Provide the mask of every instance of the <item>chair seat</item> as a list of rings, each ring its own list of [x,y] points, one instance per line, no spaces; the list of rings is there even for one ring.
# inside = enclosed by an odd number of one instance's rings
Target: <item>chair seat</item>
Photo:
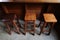
[[[43,14],[45,22],[57,22],[57,20],[54,15],[55,14],[49,13],[45,13]]]
[[[26,13],[25,18],[25,20],[36,20],[36,14],[34,13]]]

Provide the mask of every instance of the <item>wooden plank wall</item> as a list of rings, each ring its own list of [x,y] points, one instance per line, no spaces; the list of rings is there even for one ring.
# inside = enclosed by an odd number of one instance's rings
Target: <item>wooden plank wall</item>
[[[32,12],[35,12],[37,14],[37,17],[39,19],[42,13],[43,14],[44,12],[51,12],[52,11],[53,13],[52,6],[46,3],[44,4],[44,3],[39,3],[38,5],[37,3],[0,3],[10,7],[11,10],[13,8],[15,7],[15,8],[20,8],[21,13],[20,14],[21,14],[21,19],[24,19],[24,17],[26,12],[31,12],[32,11]],[[15,6],[16,6],[16,7]],[[4,10],[4,9],[3,10]]]

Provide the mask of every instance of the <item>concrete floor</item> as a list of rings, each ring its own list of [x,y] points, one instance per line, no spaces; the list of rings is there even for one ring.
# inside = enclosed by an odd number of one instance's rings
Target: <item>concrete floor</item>
[[[23,33],[19,34],[18,34],[14,32],[13,31],[11,35],[10,35],[4,31],[5,30],[0,29],[0,40],[58,40],[57,36],[55,31],[53,30],[50,35],[44,35],[46,34],[37,35],[36,32],[34,36],[27,32],[26,35],[21,34]],[[0,26],[4,26],[3,23],[0,22]],[[20,21],[20,23],[23,24],[23,21]],[[37,25],[39,22],[40,21],[37,21]],[[22,26],[23,25],[21,25],[21,26]],[[38,30],[38,32],[39,32],[39,31]]]
[[[57,37],[57,36],[53,30],[52,33],[49,35],[42,34],[40,35],[35,34],[34,36],[28,33],[25,35],[21,34],[17,34],[13,32],[12,33],[11,35],[10,35],[3,31],[0,31],[0,40],[58,40]]]

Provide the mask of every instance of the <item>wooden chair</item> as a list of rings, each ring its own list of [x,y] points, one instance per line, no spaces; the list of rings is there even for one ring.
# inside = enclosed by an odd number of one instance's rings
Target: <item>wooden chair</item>
[[[10,18],[9,20],[9,15],[7,16],[6,14],[3,19],[4,21],[3,22],[6,26],[6,32],[9,32],[7,33],[11,35],[11,28],[9,24],[10,22],[9,23]]]
[[[20,22],[18,21],[20,17],[20,15],[22,10],[21,10],[21,7],[19,7],[18,5],[12,5],[10,6],[8,5],[7,7],[6,5],[2,4],[2,6],[6,14],[10,14],[10,16],[13,15],[13,17],[11,17],[9,21],[13,23],[14,28],[16,29],[15,32],[18,32],[20,34],[20,31],[19,30],[20,30],[20,27],[16,24],[17,22],[16,21]],[[15,22],[14,20],[16,20]],[[14,15],[13,15],[14,14]]]
[[[48,31],[49,32],[48,35],[49,35],[51,31],[54,26],[54,25],[57,21],[57,20],[53,13],[45,13],[43,14],[44,20],[45,21],[43,27],[41,29],[41,34],[42,32]],[[44,31],[44,29],[49,23],[50,25],[49,30],[46,30]]]

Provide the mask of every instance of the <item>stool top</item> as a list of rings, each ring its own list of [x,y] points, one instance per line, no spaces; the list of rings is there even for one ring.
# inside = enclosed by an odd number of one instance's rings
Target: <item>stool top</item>
[[[34,13],[26,13],[25,16],[25,20],[36,20],[36,14]]]
[[[54,15],[54,14],[51,13],[47,14],[49,13],[45,13],[43,14],[45,22],[57,22],[57,20]]]

